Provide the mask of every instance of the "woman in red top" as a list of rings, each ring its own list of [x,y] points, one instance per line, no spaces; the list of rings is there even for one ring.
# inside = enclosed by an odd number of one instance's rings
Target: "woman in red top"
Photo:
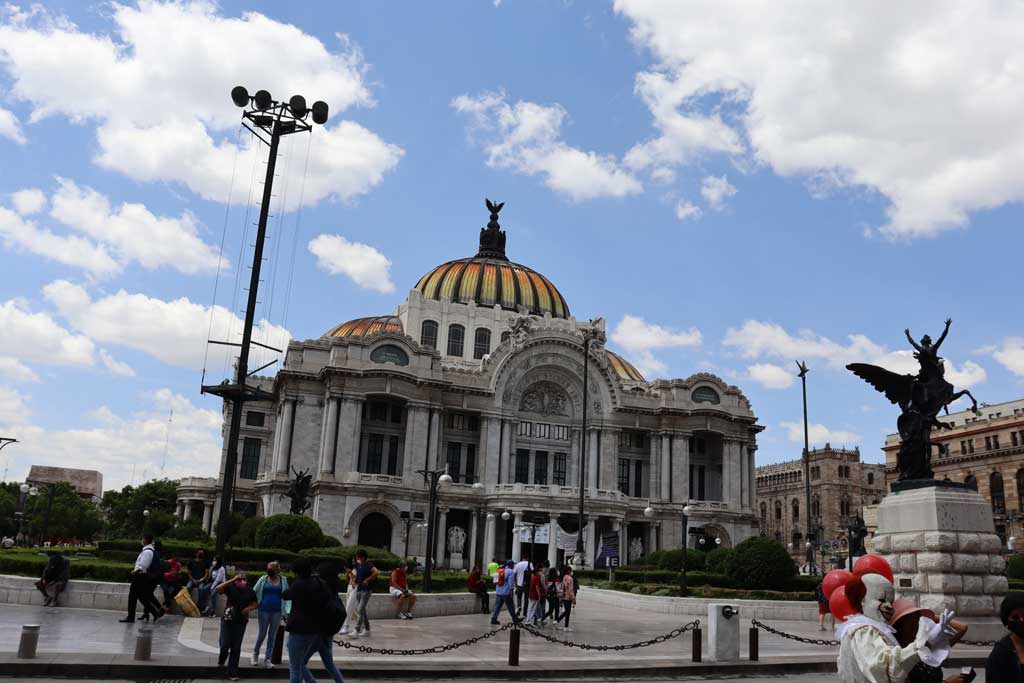
[[[490,614],[489,601],[489,597],[486,583],[482,579],[480,565],[475,565],[470,572],[467,579],[467,587],[469,592],[477,594],[480,600],[482,613]]]
[[[546,599],[546,590],[544,585],[543,572],[543,567],[538,566],[531,576],[530,580],[528,596],[528,611],[526,619],[526,624],[534,624],[543,619],[544,610],[540,603]]]

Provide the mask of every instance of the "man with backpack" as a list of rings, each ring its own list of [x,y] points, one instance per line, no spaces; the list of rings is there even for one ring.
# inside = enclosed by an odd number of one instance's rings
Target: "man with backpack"
[[[153,545],[153,535],[147,532],[143,537],[143,547],[138,556],[133,570],[131,574],[128,604],[128,614],[126,618],[119,620],[123,623],[134,623],[137,605],[141,600],[145,611],[152,613],[154,622],[164,615],[164,611],[155,597],[153,592],[162,575],[162,562]]]
[[[503,605],[506,607],[513,622],[517,622],[518,618],[515,610],[513,592],[515,577],[515,564],[512,560],[508,560],[503,568],[499,568],[494,577],[496,599],[490,622],[491,625],[499,625],[498,617]]]
[[[527,555],[523,555],[521,561],[514,565],[515,583],[515,592],[517,604],[517,611],[520,616],[525,617],[528,609],[528,598],[529,580],[533,573],[533,567]]]
[[[291,609],[288,616],[286,628],[288,633],[287,648],[291,682],[307,681],[312,678],[306,664],[325,630],[324,617],[324,608],[332,599],[326,583],[313,575],[311,561],[307,558],[299,558],[293,565],[294,580],[282,594],[282,599],[291,601]]]

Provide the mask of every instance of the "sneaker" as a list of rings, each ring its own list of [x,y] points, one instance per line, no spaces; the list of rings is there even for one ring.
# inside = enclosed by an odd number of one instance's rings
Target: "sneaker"
[[[406,612],[405,615],[406,618],[410,620],[412,620],[414,617],[412,613],[410,612]]]
[[[339,635],[348,635],[350,631],[349,627],[345,626],[339,631]]]
[[[402,620],[406,620],[409,618],[406,612],[400,612],[396,617]]]
[[[363,637],[363,631],[357,629],[355,632],[350,635],[350,637],[354,639],[361,638]]]
[[[273,664],[269,659],[264,661],[264,668],[269,670],[274,668]]]
[[[573,628],[566,626],[563,630],[567,632],[573,632],[574,630]]]
[[[253,654],[251,657],[250,661],[250,665],[254,667],[257,667],[259,663],[259,658],[258,654]]]
[[[491,620],[490,623],[490,625],[497,626],[501,624],[497,621]]]

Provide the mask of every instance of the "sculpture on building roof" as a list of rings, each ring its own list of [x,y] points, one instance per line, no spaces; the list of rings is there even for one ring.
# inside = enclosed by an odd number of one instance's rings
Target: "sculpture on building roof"
[[[948,414],[948,406],[965,395],[971,398],[974,412],[978,411],[977,402],[968,390],[956,392],[954,386],[945,379],[943,361],[937,352],[948,333],[952,319],[946,319],[944,331],[934,345],[929,335],[925,335],[919,343],[915,342],[908,329],[904,331],[908,340],[915,350],[914,357],[918,360],[920,368],[917,375],[899,374],[873,365],[858,363],[848,364],[847,368],[870,384],[903,411],[897,421],[901,442],[897,458],[900,483],[907,480],[932,480],[934,475],[930,466],[932,445],[930,436],[932,428],[949,429],[952,425],[938,420],[938,413],[943,410]]]
[[[308,468],[298,472],[293,466],[292,470],[295,477],[289,484],[288,491],[280,496],[282,498],[287,498],[291,499],[290,514],[303,514],[312,505],[309,499],[312,475],[308,474]]]
[[[507,260],[505,251],[506,235],[500,228],[498,221],[500,211],[505,203],[494,203],[489,199],[485,199],[486,206],[490,213],[490,218],[486,228],[481,228],[478,257],[487,257]]]

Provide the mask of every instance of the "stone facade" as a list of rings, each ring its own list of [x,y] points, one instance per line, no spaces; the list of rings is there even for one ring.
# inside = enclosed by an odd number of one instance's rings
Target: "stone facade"
[[[995,530],[1005,545],[1013,537],[1016,552],[1024,550],[1024,449],[1024,399],[998,404],[980,406],[981,416],[969,411],[956,412],[940,419],[953,425],[952,429],[934,430],[931,442],[936,445],[932,460],[935,478],[967,483],[976,490],[990,503],[994,517]],[[886,460],[886,478],[890,484],[897,479],[896,458],[899,446],[899,435],[893,434],[887,437],[884,448]]]
[[[36,465],[32,465],[25,481],[31,485],[42,485],[60,483],[69,483],[81,497],[92,499],[102,498],[103,492],[103,480],[102,473],[92,470]]]
[[[833,564],[846,554],[847,547],[846,529],[858,515],[864,516],[864,508],[879,503],[885,494],[885,465],[862,463],[859,449],[834,448],[827,443],[824,448],[811,450],[809,462],[811,505],[811,536],[823,540],[825,547],[825,566]],[[786,544],[795,560],[802,565],[806,563],[805,538],[807,533],[806,500],[803,459],[757,467],[756,490],[759,532]],[[816,565],[823,560],[818,554]]]
[[[628,547],[635,552],[678,547],[682,536],[681,510],[689,503],[691,528],[703,527],[730,546],[756,533],[754,486],[756,435],[761,429],[743,392],[711,374],[699,373],[684,379],[647,381],[628,362],[604,347],[605,321],[578,322],[548,279],[504,258],[503,232],[500,256],[486,255],[482,231],[480,254],[430,270],[393,314],[340,324],[319,339],[290,342],[278,375],[258,381],[276,397],[273,402],[246,404],[240,440],[235,505],[248,514],[270,515],[288,511],[289,501],[281,497],[295,471],[307,470],[313,476],[311,516],[345,545],[368,544],[423,558],[427,555],[423,520],[429,499],[421,470],[446,467],[455,481],[440,491],[434,556],[438,564],[463,566],[530,553],[538,560],[562,563],[575,543],[581,467],[584,480],[586,563],[599,565],[616,551],[625,565]],[[181,514],[197,514],[200,502],[215,526],[223,464],[217,480],[184,479],[179,492]],[[584,425],[584,334],[594,335],[587,362],[587,413]],[[465,269],[448,287],[443,284],[456,269]],[[497,294],[487,294],[497,272]],[[506,307],[514,285],[515,309]],[[225,403],[225,438],[230,413]]]

